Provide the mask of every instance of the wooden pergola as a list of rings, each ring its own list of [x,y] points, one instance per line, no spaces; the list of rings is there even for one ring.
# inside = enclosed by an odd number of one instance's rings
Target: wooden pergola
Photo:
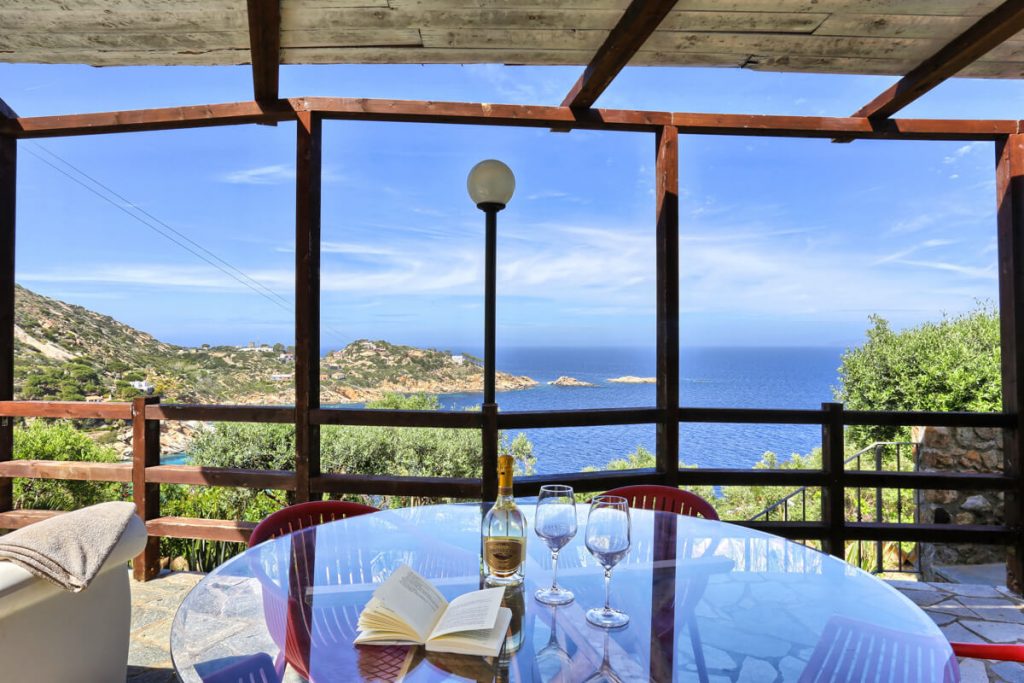
[[[333,492],[494,499],[499,430],[642,423],[657,426],[657,465],[654,469],[520,477],[516,494],[534,493],[543,483],[568,483],[585,492],[631,483],[798,486],[822,488],[821,522],[744,522],[785,537],[823,541],[825,549],[842,557],[846,541],[867,540],[992,543],[1009,546],[1008,583],[1019,590],[1024,571],[1024,309],[1024,131],[1019,120],[893,119],[901,109],[953,75],[1013,78],[1024,76],[1024,1],[958,0],[940,3],[911,0],[513,0],[322,0],[185,0],[172,6],[153,0],[13,0],[0,7],[0,61],[93,64],[252,64],[253,101],[62,116],[20,117],[0,101],[0,528],[15,528],[46,517],[50,512],[12,509],[12,477],[132,482],[135,501],[152,539],[134,565],[137,579],[151,578],[159,569],[157,539],[162,536],[244,541],[253,526],[242,522],[160,516],[160,484],[241,486],[292,491],[299,501]],[[353,410],[321,407],[319,377],[321,136],[325,119],[621,131],[651,135],[656,163],[657,401],[653,407],[598,410],[503,412],[490,402],[479,413]],[[831,402],[816,410],[707,409],[679,406],[679,349],[678,136],[682,134],[806,137],[850,141],[858,139],[993,141],[996,148],[1003,410],[999,414],[853,411]],[[13,399],[16,153],[19,139],[286,122],[296,125],[295,407],[171,405],[150,398],[111,404],[17,401]],[[738,67],[784,71],[898,74],[899,81],[850,117],[765,116],[598,109],[592,107],[624,66],[641,64]],[[421,101],[278,97],[280,63],[465,63],[580,64],[584,72],[558,107]],[[473,428],[481,433],[482,479],[378,477],[320,471],[320,425]],[[848,425],[920,425],[995,427],[1004,432],[1006,463],[1004,474],[862,472],[844,470],[844,429]],[[679,469],[680,422],[821,425],[824,464],[821,470]],[[273,422],[296,425],[295,471],[254,471],[159,464],[159,427],[162,420]],[[844,514],[844,491],[861,487],[1005,491],[1006,523],[981,526],[848,522]],[[132,463],[104,464],[12,460],[13,417],[129,419],[135,428]]]

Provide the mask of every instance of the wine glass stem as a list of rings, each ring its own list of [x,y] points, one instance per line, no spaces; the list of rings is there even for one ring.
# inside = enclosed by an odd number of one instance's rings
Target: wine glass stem
[[[558,555],[559,553],[557,549],[551,552],[552,558],[552,580],[551,591],[558,591],[557,582],[557,573]]]
[[[610,591],[611,569],[606,567],[604,573],[605,585],[605,589],[606,597],[604,609],[606,612],[611,611],[610,602]]]

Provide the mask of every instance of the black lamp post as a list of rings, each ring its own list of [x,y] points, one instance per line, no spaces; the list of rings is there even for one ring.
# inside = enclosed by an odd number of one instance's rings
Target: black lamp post
[[[496,247],[497,213],[504,208],[512,197],[515,187],[515,178],[510,168],[502,162],[494,159],[479,162],[470,171],[467,182],[467,189],[472,200],[486,215],[485,262],[485,319],[484,342],[484,404],[495,404],[495,398],[496,276]]]

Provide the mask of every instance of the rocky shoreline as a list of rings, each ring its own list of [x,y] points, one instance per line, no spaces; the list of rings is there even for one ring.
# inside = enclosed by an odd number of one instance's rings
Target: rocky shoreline
[[[613,378],[606,381],[613,383],[638,384],[653,384],[657,382],[657,378],[653,377],[623,376],[623,377]]]

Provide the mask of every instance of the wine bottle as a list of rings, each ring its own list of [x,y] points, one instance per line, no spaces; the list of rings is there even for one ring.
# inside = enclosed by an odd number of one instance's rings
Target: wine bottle
[[[498,496],[496,502],[484,517],[481,530],[486,584],[493,586],[503,585],[509,586],[522,584],[523,579],[523,567],[525,559],[526,529],[526,518],[516,504],[512,494],[512,483],[514,458],[510,455],[501,455],[498,459]]]

